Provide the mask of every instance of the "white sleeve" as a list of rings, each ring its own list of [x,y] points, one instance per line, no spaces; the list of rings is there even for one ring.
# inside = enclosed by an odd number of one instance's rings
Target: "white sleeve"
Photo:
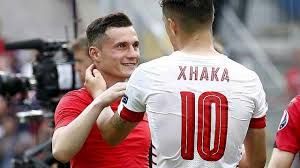
[[[146,82],[146,76],[144,72],[141,68],[141,64],[133,73],[130,78],[127,84],[125,95],[123,97],[120,105],[118,108],[118,112],[121,113],[121,112],[124,108],[124,107],[128,110],[132,112],[145,112],[146,110],[145,98],[146,92],[148,85]]]
[[[255,102],[255,107],[254,112],[252,118],[260,118],[265,117],[268,109],[268,105],[266,101],[266,95],[261,82],[258,76],[256,75],[257,76],[256,85],[256,92],[254,100]]]

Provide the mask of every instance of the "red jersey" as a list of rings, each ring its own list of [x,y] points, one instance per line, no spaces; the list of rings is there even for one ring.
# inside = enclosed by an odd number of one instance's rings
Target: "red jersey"
[[[279,126],[275,141],[275,147],[283,151],[285,151],[290,152],[295,154],[299,152],[300,150],[300,96],[297,96],[291,101],[286,110],[285,110],[280,123]]]
[[[131,168],[144,168],[149,167],[148,158],[150,143],[150,131],[148,125],[148,121],[144,118],[133,130],[122,143],[114,147],[108,144],[102,139],[100,131],[95,123],[91,131],[84,144],[78,153],[72,158],[70,162],[72,168],[118,168],[122,167]],[[85,88],[81,88],[81,89],[69,92],[61,99],[56,109],[55,114],[55,127],[56,129],[60,127],[68,125],[71,122],[94,100]],[[112,104],[111,107],[113,111],[116,111],[119,103],[119,101]]]

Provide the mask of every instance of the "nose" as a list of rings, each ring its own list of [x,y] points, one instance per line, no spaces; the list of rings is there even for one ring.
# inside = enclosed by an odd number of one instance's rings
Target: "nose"
[[[129,52],[127,56],[129,58],[138,58],[140,55],[139,48],[138,47],[130,46]]]

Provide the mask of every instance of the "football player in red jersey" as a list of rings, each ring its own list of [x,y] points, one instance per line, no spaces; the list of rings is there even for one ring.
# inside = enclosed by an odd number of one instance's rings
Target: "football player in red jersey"
[[[103,81],[96,86],[103,86],[96,92],[88,91],[85,87],[68,93],[60,100],[55,112],[55,130],[52,141],[53,150],[53,154],[56,159],[62,162],[70,161],[71,168],[117,168],[121,167],[132,168],[149,168],[148,158],[150,145],[150,133],[147,120],[142,120],[129,136],[120,145],[113,147],[105,142],[99,129],[100,125],[99,120],[102,107],[95,103],[100,99],[101,102],[106,101],[100,96],[96,96],[108,87],[112,89],[122,90],[125,86],[118,84],[115,86],[116,83],[124,81],[128,78],[137,66],[139,61],[139,40],[130,20],[124,13],[115,13],[97,19],[89,25],[86,32],[89,46],[89,55],[93,61],[94,67],[90,65],[90,70],[95,68],[101,72],[103,76]],[[112,111],[116,110],[121,99],[109,104]],[[118,95],[112,94],[115,99]],[[97,97],[94,101],[92,100]]]
[[[279,126],[277,134],[276,133],[275,143],[271,159],[269,164],[269,168],[290,168],[293,162],[295,156],[300,150],[300,96],[297,96],[290,102],[287,108],[284,112],[281,120]]]

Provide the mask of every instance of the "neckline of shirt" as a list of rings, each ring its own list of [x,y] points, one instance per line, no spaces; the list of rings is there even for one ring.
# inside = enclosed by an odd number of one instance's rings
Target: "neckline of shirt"
[[[211,55],[204,55],[206,54],[201,55],[188,53],[180,51],[176,51],[174,52],[169,56],[176,56],[184,58],[184,57],[188,57],[202,59],[223,59],[228,58],[227,56],[223,54]]]

